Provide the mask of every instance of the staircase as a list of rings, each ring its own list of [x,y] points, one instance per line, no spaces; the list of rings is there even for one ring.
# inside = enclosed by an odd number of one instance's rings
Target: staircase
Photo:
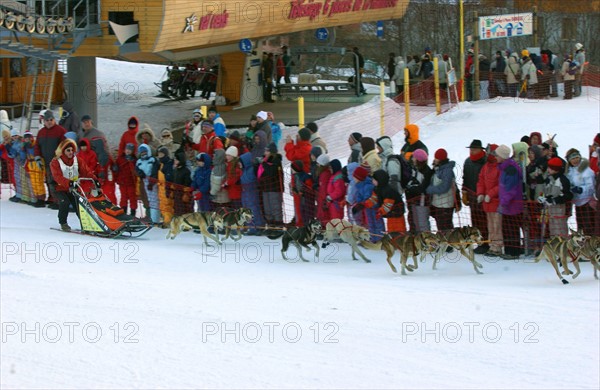
[[[73,54],[86,38],[102,35],[99,20],[99,11],[97,7],[98,0],[47,0],[32,7],[26,6],[30,2],[2,0],[0,4],[0,48],[29,57],[33,57],[47,61],[52,61],[67,57]],[[38,44],[42,41],[43,45]]]

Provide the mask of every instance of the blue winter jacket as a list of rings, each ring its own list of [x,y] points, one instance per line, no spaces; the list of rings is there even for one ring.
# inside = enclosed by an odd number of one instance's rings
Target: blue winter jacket
[[[257,179],[254,167],[252,154],[249,152],[240,155],[240,161],[242,165],[242,175],[240,179],[241,184],[244,185],[254,183],[258,180]]]
[[[199,191],[203,193],[210,193],[210,180],[212,163],[212,159],[209,154],[205,153],[201,153],[200,159],[204,162],[204,166],[202,167],[197,166],[195,170],[193,175],[191,187],[195,190]]]

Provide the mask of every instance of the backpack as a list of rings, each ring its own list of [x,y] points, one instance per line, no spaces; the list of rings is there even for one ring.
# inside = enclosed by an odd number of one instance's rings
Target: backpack
[[[578,63],[575,61],[571,61],[568,68],[567,73],[570,75],[574,75],[577,73],[578,67]]]
[[[398,161],[400,166],[400,182],[402,189],[406,189],[413,175],[412,174],[413,169],[412,165],[400,155],[395,154],[389,156],[386,163],[386,171],[388,171],[387,166],[390,160],[394,159]]]

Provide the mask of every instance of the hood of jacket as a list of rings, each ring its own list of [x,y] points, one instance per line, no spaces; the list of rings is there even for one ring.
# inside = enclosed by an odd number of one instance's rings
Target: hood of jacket
[[[135,121],[136,127],[132,129],[128,127],[127,128],[129,129],[126,131],[130,131],[137,132],[139,129],[139,121],[137,117],[136,116],[132,116],[128,119],[127,123],[127,127],[129,123],[131,120]]]
[[[253,168],[252,155],[250,152],[245,152],[247,153],[242,154],[239,159],[242,164],[243,169]]]
[[[73,147],[75,153],[78,149],[77,144],[74,140],[67,138],[60,143],[55,152],[55,157],[58,158],[62,157],[64,153],[64,149],[65,149],[70,146]]]
[[[419,141],[419,128],[417,125],[413,124],[409,124],[405,126],[405,128],[408,132],[408,136],[405,141],[412,145],[418,141]]]
[[[355,171],[360,164],[356,162],[352,162],[347,165],[347,172],[348,176],[352,181],[354,171]]]
[[[528,152],[529,145],[527,143],[523,142],[517,142],[512,144],[513,154],[515,156],[518,158],[522,155],[524,156],[525,165],[528,165],[529,161]]]
[[[79,144],[84,143],[87,148],[87,151],[91,151],[91,144],[88,138],[83,138],[79,140]]]
[[[203,168],[206,169],[211,169],[212,165],[212,159],[210,155],[206,153],[199,153],[200,157],[200,161],[203,161],[205,165],[204,166]]]
[[[145,127],[137,132],[136,136],[136,140],[138,144],[142,144],[144,143],[143,138],[142,138],[144,134],[148,134],[149,138],[148,144],[152,144],[156,141],[156,137],[154,134],[153,130],[147,125],[145,125]]]
[[[382,169],[380,169],[373,173],[373,177],[377,182],[377,187],[379,188],[385,186],[389,183],[389,176],[387,172]]]
[[[387,157],[393,154],[393,145],[392,141],[389,137],[385,136],[378,139],[377,139],[376,143],[382,148],[382,153],[381,151],[380,155]]]
[[[150,147],[149,146],[145,144],[142,144],[138,146],[138,152],[141,156],[141,154],[144,150],[147,154],[147,157],[151,157],[152,156],[152,152]]]

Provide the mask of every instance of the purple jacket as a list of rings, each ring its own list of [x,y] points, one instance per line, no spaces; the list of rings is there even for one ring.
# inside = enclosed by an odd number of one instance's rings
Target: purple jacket
[[[524,208],[523,193],[523,178],[521,169],[513,159],[508,159],[499,164],[498,168],[500,172],[499,187],[499,194],[500,204],[498,210],[498,212],[504,215],[516,215],[522,213]]]

